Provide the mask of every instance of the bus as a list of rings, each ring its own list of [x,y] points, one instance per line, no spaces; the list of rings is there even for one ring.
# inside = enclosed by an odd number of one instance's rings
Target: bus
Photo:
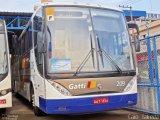
[[[10,62],[9,49],[8,42],[8,38],[7,33],[6,24],[4,20],[0,20],[0,43],[1,41],[0,48],[0,110],[6,110],[4,109],[12,106],[12,98],[11,81],[11,77]]]
[[[25,29],[17,40],[16,45],[13,65],[14,87],[14,91],[24,97],[32,103],[35,115],[39,116],[44,113],[49,114],[81,114],[98,112],[122,108],[134,105],[137,103],[137,68],[135,62],[135,55],[134,48],[131,44],[129,31],[125,17],[122,10],[115,8],[93,4],[77,3],[71,3],[53,2],[51,3],[44,3],[38,7],[32,16]]]

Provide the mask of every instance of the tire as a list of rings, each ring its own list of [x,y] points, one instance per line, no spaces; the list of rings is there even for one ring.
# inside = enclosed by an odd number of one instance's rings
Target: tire
[[[30,92],[31,98],[32,98],[30,102],[31,102],[33,109],[35,115],[38,116],[45,116],[47,114],[42,111],[36,106],[34,100],[35,102],[34,98],[35,100],[34,93],[33,86],[31,86],[31,91]]]
[[[17,95],[17,91],[15,90],[17,90],[16,85],[16,80],[13,80],[12,89],[13,93],[16,93]]]
[[[13,80],[12,85],[12,93],[15,93],[15,80]]]
[[[0,115],[2,115],[6,113],[6,108],[1,108],[0,111]]]
[[[14,92],[14,96],[17,98],[21,97],[20,96],[17,92]]]

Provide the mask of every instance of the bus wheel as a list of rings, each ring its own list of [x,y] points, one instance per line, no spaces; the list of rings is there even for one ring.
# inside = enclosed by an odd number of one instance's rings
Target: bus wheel
[[[38,116],[45,116],[46,114],[38,108],[35,104],[35,98],[33,90],[32,90],[31,94],[32,96],[32,100],[31,100],[34,112],[35,115]]]
[[[16,84],[15,79],[14,81],[13,79],[12,88],[13,93],[16,93],[16,89],[15,91],[16,87],[15,88]]]
[[[5,114],[6,112],[6,108],[1,108],[0,110],[0,114]]]

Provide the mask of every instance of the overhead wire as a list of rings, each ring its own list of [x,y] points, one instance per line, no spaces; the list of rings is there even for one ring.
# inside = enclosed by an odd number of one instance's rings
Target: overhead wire
[[[143,0],[127,0],[129,1],[125,1],[123,4],[127,5],[126,4],[132,5],[142,1]]]
[[[146,2],[146,1],[147,0],[127,0],[123,2],[120,4],[127,5],[131,5],[131,6],[138,3],[143,1]],[[151,10],[149,11],[153,11],[152,1],[150,0],[147,1],[149,3],[149,8],[147,8]]]

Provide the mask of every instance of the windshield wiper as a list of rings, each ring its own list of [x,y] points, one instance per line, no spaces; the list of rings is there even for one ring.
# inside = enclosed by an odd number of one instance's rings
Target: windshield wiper
[[[92,58],[93,66],[95,69],[95,64],[94,55],[94,51],[95,49],[93,47],[92,37],[90,33],[90,35],[91,47],[91,52]]]
[[[102,49],[100,44],[98,36],[96,36],[98,47],[98,51],[97,51],[100,55],[102,63],[103,68],[104,66],[103,54],[107,59],[109,59],[111,62],[121,74],[122,72],[122,70],[121,69],[111,57],[106,51]],[[86,63],[92,54],[93,67],[95,68],[94,53],[95,49],[93,47],[92,37],[90,37],[91,39],[90,38],[91,42],[91,49],[85,58],[79,66],[73,76],[75,76],[79,73]]]
[[[104,52],[104,56],[108,59],[110,60],[110,61],[116,68],[121,74],[122,72],[122,70],[121,69],[112,58],[104,49],[102,49],[100,44],[98,35],[96,35],[96,38],[98,46],[98,52],[100,55],[102,63],[103,68],[104,67],[103,54]]]
[[[86,63],[92,54],[92,56],[93,67],[95,68],[94,54],[95,49],[93,47],[92,37],[90,33],[90,35],[91,49],[85,58],[79,66],[73,76],[75,76],[79,73]]]
[[[101,45],[100,44],[98,35],[96,35],[96,38],[98,46],[98,52],[101,58],[102,65],[104,69],[104,65],[103,54],[101,49]]]

